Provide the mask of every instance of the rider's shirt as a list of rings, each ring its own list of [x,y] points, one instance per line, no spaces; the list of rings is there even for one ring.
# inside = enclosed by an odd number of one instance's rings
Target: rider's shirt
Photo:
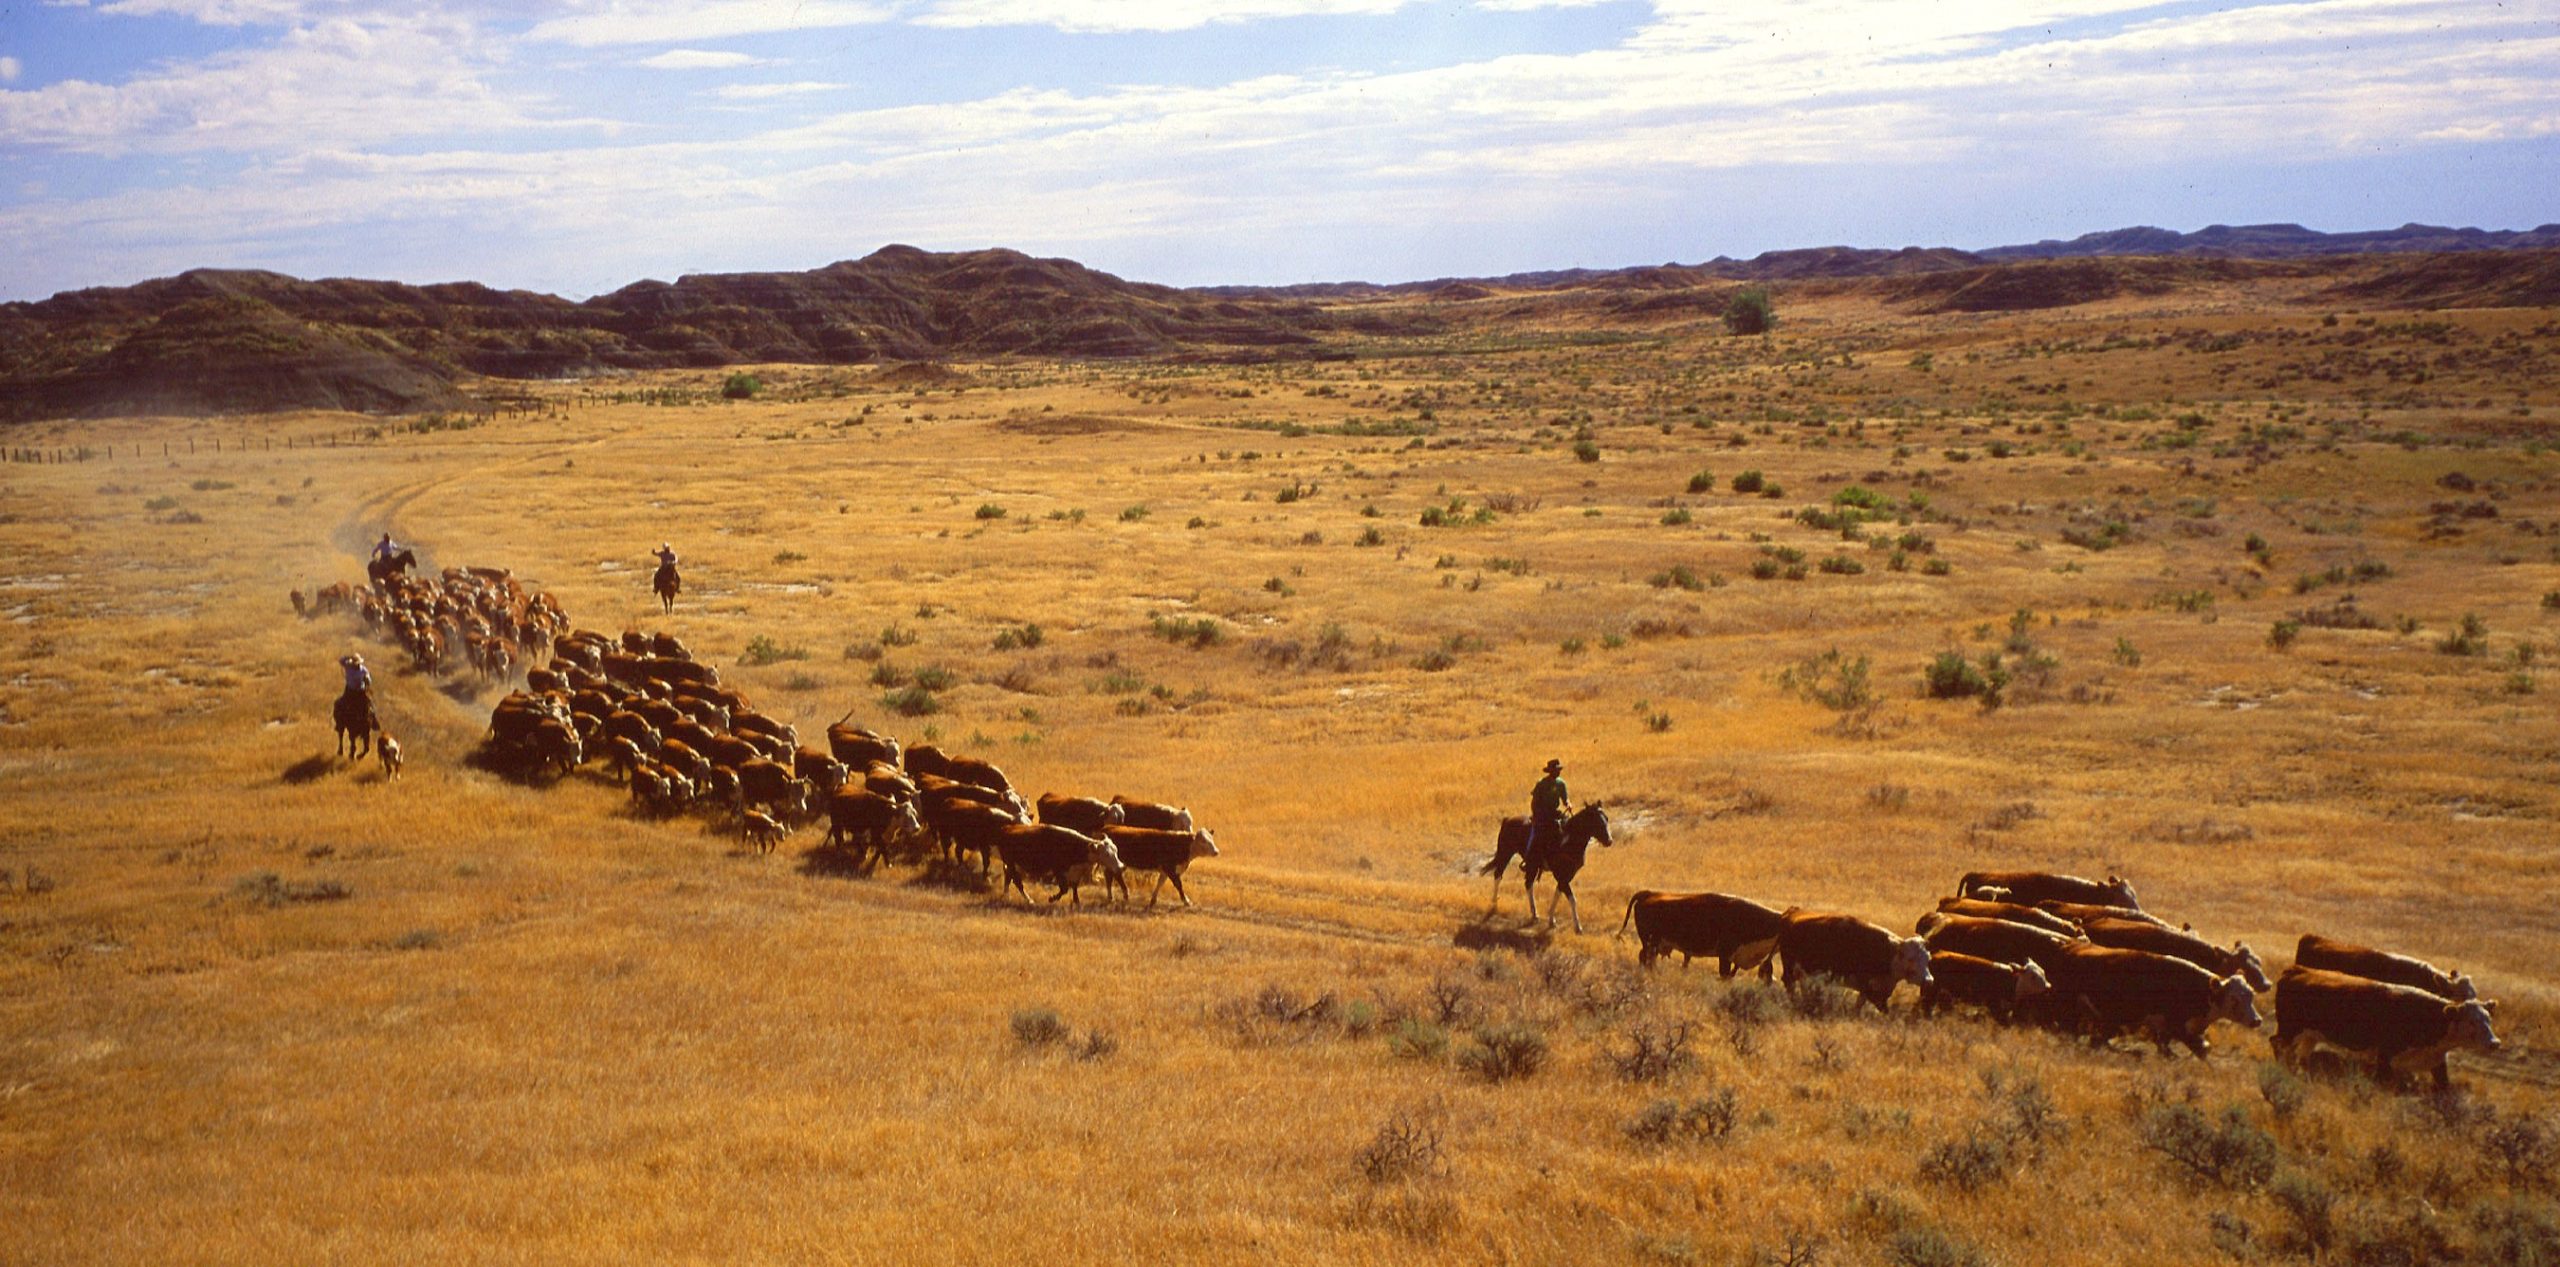
[[[1550,775],[1539,782],[1533,789],[1531,801],[1532,819],[1539,821],[1554,822],[1563,819],[1563,807],[1568,801],[1566,784],[1560,775]]]
[[[342,666],[345,680],[345,689],[350,692],[370,689],[371,675],[368,668],[360,664]]]

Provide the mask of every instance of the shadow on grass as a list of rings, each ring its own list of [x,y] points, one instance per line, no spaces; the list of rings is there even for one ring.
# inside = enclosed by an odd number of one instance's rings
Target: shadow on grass
[[[857,879],[868,878],[876,872],[876,859],[869,860],[873,865],[865,865],[865,860],[858,860],[852,851],[839,846],[821,844],[801,853],[798,869],[800,875],[819,878]]]
[[[932,888],[968,895],[989,895],[995,892],[992,882],[976,869],[956,860],[935,856],[926,859],[921,870],[907,881],[910,886]]]
[[[1504,928],[1478,921],[1461,925],[1452,936],[1453,945],[1464,950],[1508,950],[1531,956],[1552,944],[1553,934],[1542,927],[1526,929]]]
[[[314,782],[329,775],[337,767],[337,758],[333,755],[314,755],[297,762],[285,769],[281,775],[281,781],[289,785],[302,785]]]

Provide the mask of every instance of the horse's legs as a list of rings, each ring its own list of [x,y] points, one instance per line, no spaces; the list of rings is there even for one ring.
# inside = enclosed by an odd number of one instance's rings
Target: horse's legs
[[[1559,878],[1558,892],[1565,900],[1571,910],[1573,931],[1578,935],[1584,931],[1579,923],[1578,902],[1570,887],[1570,881]],[[1551,899],[1550,908],[1550,923],[1552,923],[1552,911],[1554,903]]]
[[[1529,909],[1528,918],[1534,920],[1538,918],[1535,899],[1535,884],[1538,877],[1537,872],[1524,866],[1523,872],[1524,888]],[[1548,921],[1552,923],[1551,913]],[[1549,909],[1552,911],[1552,901]]]

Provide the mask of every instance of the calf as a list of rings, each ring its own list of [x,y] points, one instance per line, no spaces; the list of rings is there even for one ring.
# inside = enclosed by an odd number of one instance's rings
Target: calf
[[[2086,1024],[2092,1046],[2103,1045],[2113,1034],[2128,1030],[2147,1031],[2164,1058],[2173,1040],[2185,1044],[2201,1061],[2209,1057],[2205,1032],[2215,1020],[2230,1020],[2253,1030],[2262,1024],[2248,983],[2236,974],[2219,977],[2185,960],[2141,950],[2074,944],[2058,959],[2045,965],[2053,986],[2054,1010],[2059,1016]]]
[[[770,853],[790,831],[781,821],[761,810],[749,809],[741,814],[742,832],[745,840],[756,848],[759,854]]]
[[[2377,981],[2415,988],[2449,1000],[2477,999],[2477,988],[2466,974],[2447,974],[2425,961],[2412,957],[2390,953],[2307,933],[2298,941],[2295,966],[2341,972]]]
[[[1193,860],[1220,855],[1211,833],[1205,830],[1171,831],[1108,825],[1101,834],[1115,847],[1123,869],[1153,871],[1158,878],[1151,892],[1150,907],[1156,904],[1165,881],[1171,880],[1185,907],[1192,904],[1183,883],[1183,873]],[[1124,880],[1121,892],[1125,899],[1128,895]]]
[[[2018,1006],[2047,993],[2052,986],[2042,968],[2032,963],[2021,965],[2002,963],[1955,951],[1933,951],[1930,956],[1930,982],[1920,988],[1919,1011],[1926,1016],[1959,1002],[1983,1007],[1996,1022],[2007,1023]]]
[[[1790,909],[1784,915],[1777,946],[1784,981],[1791,986],[1811,974],[1827,974],[1841,979],[1881,1012],[1899,983],[1907,980],[1923,987],[1930,983],[1929,949],[1919,938],[1902,936],[1851,915]]]
[[[2437,1088],[2449,1087],[2446,1054],[2458,1048],[2492,1052],[2502,1046],[2491,1025],[2495,1002],[2477,999],[2451,1000],[2421,989],[2335,971],[2296,966],[2288,969],[2276,984],[2277,1029],[2272,1042],[2278,1057],[2297,1065],[2321,1042],[2369,1057],[2378,1075],[2429,1071]]]
[[[2165,928],[2146,921],[2104,918],[2088,920],[2082,927],[2089,940],[2096,945],[2143,950],[2185,960],[2219,976],[2237,974],[2247,981],[2253,991],[2262,992],[2272,988],[2257,954],[2237,939],[2227,950],[2189,932]]]
[[[375,739],[376,751],[383,777],[386,781],[400,776],[403,768],[403,755],[398,741],[388,733],[377,731]]]
[[[1092,798],[1071,797],[1045,793],[1037,798],[1036,807],[1039,821],[1068,827],[1088,835],[1102,835],[1109,827],[1127,825],[1123,808],[1114,803]]]
[[[1773,959],[1786,918],[1780,910],[1749,899],[1714,893],[1682,894],[1641,891],[1632,896],[1617,935],[1623,935],[1631,922],[1639,936],[1639,964],[1647,967],[1658,958],[1674,952],[1682,954],[1684,967],[1694,958],[1712,954],[1717,958],[1720,977],[1727,979],[1756,967],[1764,981],[1773,976]]]
[[[1029,901],[1025,879],[1037,879],[1057,886],[1050,903],[1069,896],[1080,906],[1080,887],[1093,879],[1097,870],[1106,885],[1121,883],[1122,867],[1113,843],[1054,825],[1031,823],[1005,826],[996,833],[995,849],[1005,866],[1005,886],[1022,894],[1026,905]]]
[[[2140,908],[2131,882],[2110,874],[2104,882],[2091,881],[2077,876],[2033,871],[1976,871],[1962,876],[1958,888],[1959,896],[1976,897],[1985,888],[2006,889],[2006,901],[2032,906],[2047,901],[2078,902]]]
[[[1998,919],[2025,924],[2064,936],[2076,935],[2079,931],[2078,925],[2063,916],[2033,907],[2005,901],[1947,896],[1939,901],[1937,911],[1943,914]]]

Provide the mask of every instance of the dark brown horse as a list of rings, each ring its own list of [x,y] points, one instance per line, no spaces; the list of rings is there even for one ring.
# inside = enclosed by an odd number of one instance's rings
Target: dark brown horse
[[[1537,917],[1534,886],[1541,874],[1552,874],[1556,880],[1556,894],[1571,908],[1575,933],[1581,933],[1577,903],[1571,883],[1584,864],[1588,844],[1595,839],[1605,848],[1613,845],[1608,821],[1600,802],[1590,803],[1564,821],[1560,838],[1532,843],[1531,821],[1520,815],[1504,819],[1497,834],[1497,854],[1479,870],[1494,877],[1493,907],[1497,907],[1501,881],[1511,859],[1520,858],[1531,920]],[[1553,901],[1546,922],[1553,924]]]
[[[681,579],[675,564],[663,564],[656,570],[653,581],[654,591],[661,600],[664,611],[671,614],[674,601],[681,591]]]
[[[359,761],[369,752],[374,734],[379,728],[369,691],[350,689],[337,698],[333,711],[338,754]]]
[[[386,557],[374,558],[368,562],[367,569],[370,580],[377,588],[385,584],[391,576],[406,572],[416,564],[414,550],[403,548]]]

